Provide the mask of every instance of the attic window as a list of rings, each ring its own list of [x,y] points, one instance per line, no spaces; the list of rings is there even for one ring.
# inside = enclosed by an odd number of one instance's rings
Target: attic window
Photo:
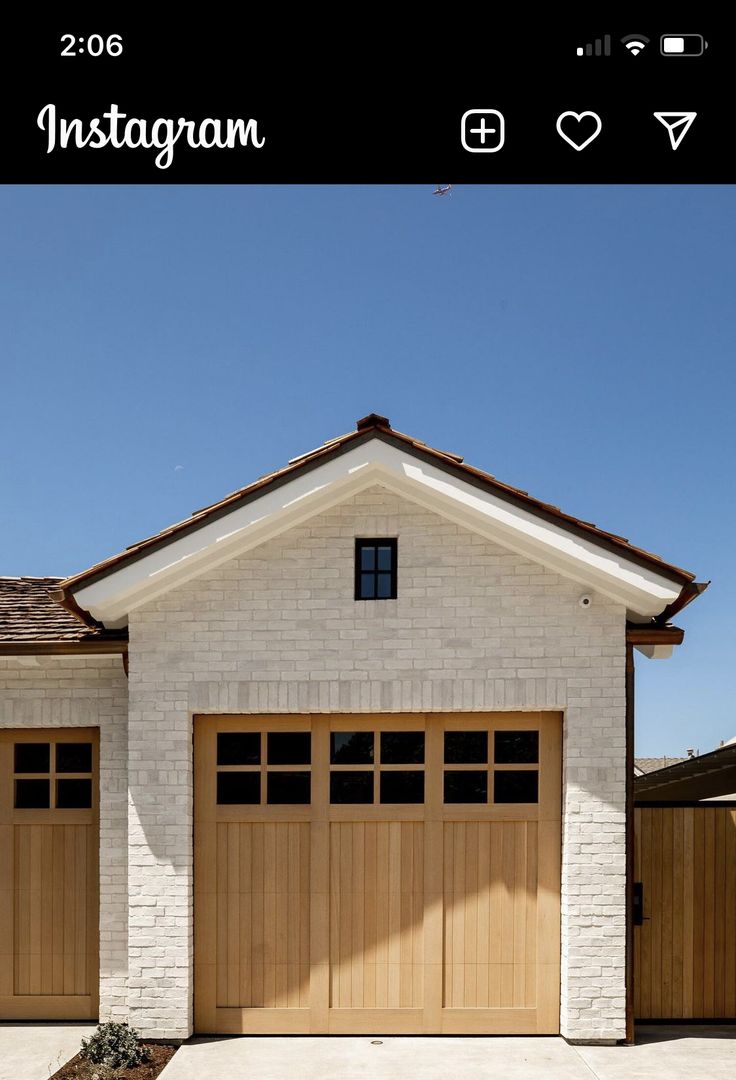
[[[378,538],[376,539],[356,539],[355,556],[355,600],[372,600],[395,599],[397,595],[397,538]]]

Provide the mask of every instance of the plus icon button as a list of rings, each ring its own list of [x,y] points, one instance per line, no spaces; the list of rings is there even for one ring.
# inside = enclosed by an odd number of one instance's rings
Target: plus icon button
[[[461,123],[461,140],[464,149],[472,153],[494,153],[501,149],[504,144],[505,134],[505,124],[503,115],[496,110],[488,109],[469,110],[463,115]]]
[[[486,124],[485,118],[481,118],[480,125],[479,127],[469,129],[470,134],[479,134],[481,143],[485,146],[486,135],[493,135],[496,131],[496,127],[487,127]]]

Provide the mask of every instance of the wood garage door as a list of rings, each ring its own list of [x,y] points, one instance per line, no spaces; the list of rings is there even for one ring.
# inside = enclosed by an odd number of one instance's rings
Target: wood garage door
[[[634,1009],[636,1019],[683,1019],[736,1020],[736,806],[643,806],[635,810],[635,879],[643,889],[643,923],[635,928]]]
[[[560,788],[560,716],[538,714],[208,717],[195,718],[195,1027],[200,1033],[557,1033],[559,1010]]]
[[[95,1019],[98,1011],[98,846],[98,733],[96,729],[0,730],[0,1019]]]

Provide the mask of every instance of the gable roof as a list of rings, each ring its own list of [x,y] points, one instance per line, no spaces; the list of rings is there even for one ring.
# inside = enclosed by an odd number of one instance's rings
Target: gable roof
[[[496,503],[523,513],[526,518],[546,523],[554,529],[578,540],[588,549],[609,553],[631,567],[639,567],[649,580],[665,583],[659,594],[663,602],[655,612],[647,610],[645,617],[657,616],[668,617],[705,588],[694,583],[694,575],[631,543],[625,538],[563,512],[560,508],[533,497],[527,492],[503,483],[490,474],[465,463],[461,455],[437,449],[392,428],[387,417],[372,413],[358,421],[355,429],[289,461],[286,466],[264,476],[220,500],[193,513],[190,517],[132,545],[123,551],[61,582],[55,597],[84,618],[84,597],[89,596],[91,587],[202,530],[286,485],[355,452],[369,443],[394,449],[432,468],[434,489],[440,488],[437,473],[470,489],[491,495]],[[388,471],[386,462],[376,453],[374,465]],[[160,574],[169,569],[160,558],[155,573]],[[233,533],[217,539],[230,539]]]
[[[74,647],[74,651],[82,652],[87,645],[94,651],[101,651],[102,642],[123,642],[126,636],[120,631],[111,632],[98,625],[93,626],[85,625],[76,617],[53,599],[51,593],[57,590],[62,579],[57,577],[0,577],[0,654],[26,652],[61,651],[65,646]]]

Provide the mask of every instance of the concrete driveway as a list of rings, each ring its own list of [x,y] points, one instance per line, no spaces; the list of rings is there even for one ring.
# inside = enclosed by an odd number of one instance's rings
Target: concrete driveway
[[[46,1080],[80,1050],[82,1038],[90,1035],[96,1030],[96,1025],[82,1024],[0,1024],[0,1080]]]
[[[182,1046],[161,1075],[160,1080],[318,1080],[470,1080],[664,1080],[733,1080],[736,1075],[736,1028],[643,1028],[639,1032],[636,1047],[572,1047],[560,1038],[459,1038],[377,1037],[375,1041],[368,1037],[274,1037],[195,1039]]]

